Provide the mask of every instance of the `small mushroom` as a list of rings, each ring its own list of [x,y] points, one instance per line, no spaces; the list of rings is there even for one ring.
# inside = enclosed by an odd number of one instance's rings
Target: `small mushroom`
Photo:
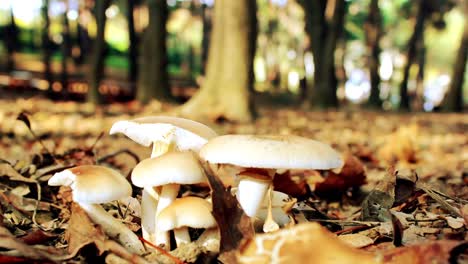
[[[178,198],[170,205],[160,212],[157,219],[156,228],[159,230],[168,231],[173,230],[176,243],[178,247],[183,243],[190,243],[191,239],[189,235],[188,228],[201,228],[208,229],[217,227],[216,221],[211,213],[212,205],[207,201],[201,198],[187,196],[189,197]]]
[[[52,186],[70,186],[72,190],[73,201],[79,204],[80,206],[96,224],[101,225],[106,234],[116,239],[130,251],[134,253],[141,254],[145,252],[144,246],[136,235],[124,224],[106,212],[99,204],[130,197],[132,192],[130,183],[118,172],[112,169],[106,167],[93,165],[84,165],[72,168],[56,173],[49,179],[48,184]]]
[[[226,164],[238,166],[246,169],[238,174],[239,180],[237,195],[237,199],[247,215],[251,217],[255,216],[268,190],[272,184],[273,178],[276,170],[303,169],[314,169],[323,170],[341,167],[343,162],[339,154],[327,144],[302,137],[290,135],[268,135],[264,136],[250,135],[224,135],[212,139],[206,144],[202,148],[199,153],[201,158],[213,164]]]
[[[162,210],[172,203],[177,196],[181,184],[191,184],[206,183],[207,179],[197,159],[192,152],[188,151],[182,152],[170,152],[156,158],[151,158],[143,160],[134,168],[131,176],[133,184],[139,187],[161,187],[161,191],[159,195],[159,200],[154,214],[142,213],[142,219],[149,217],[156,219]],[[161,232],[155,227],[155,236],[152,241],[158,245],[169,245],[169,234],[166,232]]]
[[[152,145],[151,158],[156,157],[173,150],[192,150],[197,152],[209,139],[217,136],[216,132],[204,124],[187,119],[177,117],[165,116],[150,116],[148,117],[143,117],[131,120],[119,121],[113,124],[110,130],[110,134],[122,133],[139,144],[146,146]],[[153,189],[149,187],[145,187],[142,193],[142,214],[147,215],[154,215],[159,195],[159,189]],[[153,241],[150,234],[154,234],[154,218],[144,218],[142,222],[143,237],[148,240]]]

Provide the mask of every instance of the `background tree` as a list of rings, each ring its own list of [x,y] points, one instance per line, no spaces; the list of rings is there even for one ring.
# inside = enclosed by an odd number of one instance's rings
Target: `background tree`
[[[136,97],[138,101],[145,103],[154,98],[163,101],[167,101],[172,99],[170,88],[168,81],[167,66],[168,61],[167,61],[166,38],[167,34],[166,27],[166,23],[168,15],[168,9],[166,0],[146,0],[149,11],[149,23],[144,33],[141,50],[140,64],[145,67],[140,67],[138,77],[137,93]]]
[[[136,82],[138,69],[137,68],[137,47],[138,43],[136,34],[135,30],[134,17],[134,10],[135,0],[127,0],[127,8],[126,13],[128,29],[129,44],[128,55],[128,60],[129,64],[128,71],[128,77],[129,81],[133,84]]]
[[[252,7],[252,1],[246,0],[230,1],[232,0],[217,0],[214,7],[213,24],[213,29],[210,41],[206,73],[206,77],[200,89],[181,109],[183,115],[195,118],[201,116],[211,117],[215,119],[222,118],[232,121],[244,122],[249,121],[253,118],[253,112],[249,90],[251,80],[250,75],[253,59],[251,50],[252,26],[256,12]]]
[[[399,108],[402,110],[410,110],[410,100],[408,92],[408,84],[410,72],[410,66],[414,63],[417,56],[417,48],[424,46],[423,40],[424,28],[425,21],[429,12],[428,1],[424,0],[416,0],[417,6],[417,11],[414,26],[413,32],[408,42],[407,47],[407,52],[406,56],[407,60],[406,64],[403,70],[403,79],[400,85],[400,103]]]
[[[408,82],[410,78],[410,68],[414,63],[418,63],[418,72],[416,79],[417,89],[422,90],[426,58],[425,60],[426,48],[424,34],[426,24],[430,23],[435,29],[440,30],[445,29],[446,25],[444,18],[445,14],[455,6],[455,1],[449,0],[420,0],[412,2],[408,2],[408,4],[414,4],[416,8],[416,16],[412,34],[407,44],[406,63],[403,69],[403,79],[400,85],[400,103],[399,108],[402,110],[410,110],[410,96],[408,92]],[[421,101],[423,100],[417,97],[417,100]]]
[[[465,1],[464,5],[465,23],[463,33],[460,44],[457,54],[452,74],[452,80],[450,84],[449,90],[444,99],[443,110],[448,111],[463,111],[463,87],[467,61],[468,49],[468,5]]]
[[[16,24],[15,18],[12,7],[10,9],[10,22],[6,27],[4,39],[5,39],[5,44],[7,52],[7,61],[6,68],[7,72],[8,72],[12,71],[15,67],[14,58],[14,54],[17,48],[18,40],[18,28]]]
[[[90,55],[89,87],[87,97],[88,102],[95,104],[102,103],[102,98],[99,92],[99,86],[100,82],[103,77],[104,73],[104,56],[106,47],[105,36],[105,31],[106,17],[105,12],[110,4],[110,0],[102,0],[98,1],[95,1],[95,5],[94,10],[96,21],[97,26],[97,30],[96,37],[93,44],[93,49]]]
[[[68,84],[69,73],[68,66],[68,61],[71,56],[71,45],[70,28],[68,19],[67,15],[68,9],[68,1],[65,1],[65,5],[66,7],[61,17],[62,25],[62,29],[61,58],[61,69],[60,80],[62,85],[64,96],[66,97],[68,93],[68,88],[67,90]]]
[[[371,87],[370,96],[367,105],[372,108],[381,108],[382,104],[382,101],[380,97],[380,91],[379,87],[380,83],[379,68],[380,64],[379,60],[380,50],[381,52],[379,43],[382,36],[382,17],[379,6],[379,0],[371,0],[369,7],[369,13],[365,22],[364,23],[365,36],[366,40],[366,44],[368,51],[368,56],[367,58],[370,76],[370,81]]]
[[[52,81],[52,74],[50,61],[51,57],[51,41],[49,36],[50,28],[50,20],[48,12],[49,8],[49,0],[44,0],[43,5],[41,10],[43,22],[42,35],[43,62],[44,66],[44,76],[45,80],[49,83],[49,90],[51,89]]]
[[[338,81],[335,72],[335,52],[338,40],[342,33],[345,13],[345,0],[317,0],[313,1],[301,0],[300,3],[303,6],[305,13],[306,32],[311,40],[311,49],[314,59],[315,69],[313,87],[308,87],[306,96],[309,103],[314,107],[334,107],[338,106],[338,100],[336,94],[337,85]]]

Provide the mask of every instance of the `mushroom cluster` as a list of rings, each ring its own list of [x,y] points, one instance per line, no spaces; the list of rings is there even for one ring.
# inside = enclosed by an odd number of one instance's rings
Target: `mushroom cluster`
[[[135,186],[141,188],[141,225],[143,238],[166,249],[171,249],[171,230],[177,246],[191,242],[188,228],[206,229],[195,243],[210,251],[219,251],[219,233],[215,219],[212,214],[212,207],[210,197],[181,196],[180,190],[182,185],[202,184],[207,186],[207,178],[201,165],[200,160],[217,167],[229,168],[234,184],[232,189],[246,215],[263,223],[263,232],[270,232],[290,223],[292,219],[283,209],[292,205],[289,195],[274,191],[273,180],[275,176],[289,170],[327,170],[341,167],[343,162],[339,154],[329,145],[303,137],[288,135],[227,135],[219,136],[209,127],[194,121],[177,117],[155,116],[116,122],[110,130],[110,134],[121,133],[139,144],[152,147],[151,155],[137,164],[132,170],[131,181]],[[55,174],[49,181],[49,185],[66,185],[72,188],[74,200],[88,213],[91,219],[101,226],[108,235],[115,238],[132,252],[140,254],[144,252],[145,248],[136,235],[122,223],[108,214],[98,204],[120,199],[130,196],[132,192],[130,182],[116,171],[106,167],[89,165],[75,167]]]

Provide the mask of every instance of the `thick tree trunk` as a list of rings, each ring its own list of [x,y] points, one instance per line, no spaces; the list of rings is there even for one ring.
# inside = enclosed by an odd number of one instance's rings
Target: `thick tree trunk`
[[[453,70],[452,75],[452,79],[449,90],[444,100],[443,107],[444,111],[463,111],[463,90],[464,78],[466,69],[468,50],[468,20],[465,15],[465,24],[463,34],[460,45],[458,50],[455,64]]]
[[[214,7],[213,28],[209,50],[206,74],[206,78],[199,92],[184,105],[182,106],[181,111],[183,115],[194,118],[202,116],[209,117],[215,119],[223,118],[232,121],[245,122],[249,121],[253,118],[251,106],[251,97],[249,91],[250,83],[251,79],[250,74],[252,70],[252,59],[251,43],[252,31],[250,28],[253,23],[251,4],[249,0],[240,0],[236,1],[224,0],[217,0]]]
[[[145,65],[139,70],[137,96],[138,101],[145,103],[154,98],[163,101],[168,101],[172,100],[170,88],[168,81],[167,66],[166,39],[166,24],[168,13],[167,2],[164,0],[147,0],[149,11],[149,24],[145,31],[142,42],[141,65]]]
[[[402,110],[410,110],[410,99],[408,93],[408,84],[411,64],[412,65],[416,59],[418,42],[420,42],[423,36],[425,20],[426,20],[427,10],[426,1],[424,0],[417,1],[418,9],[416,17],[416,21],[414,25],[413,33],[408,42],[407,49],[407,61],[403,71],[403,79],[400,85],[400,103],[399,108]]]
[[[137,70],[138,72],[137,65],[137,45],[138,45],[134,22],[134,14],[133,16],[134,8],[134,0],[127,0],[127,14],[126,12],[128,27],[129,46],[128,53],[128,61],[129,65],[128,72],[128,80],[133,84],[135,84],[137,79]]]
[[[68,95],[68,80],[69,76],[68,65],[68,59],[70,58],[71,54],[71,50],[70,29],[67,14],[68,8],[66,8],[66,9],[62,16],[62,38],[61,51],[62,55],[61,62],[61,66],[60,81],[62,85],[62,91],[65,97],[69,96]]]
[[[366,42],[369,54],[368,55],[368,62],[370,77],[371,90],[369,99],[367,103],[367,107],[379,109],[382,107],[382,101],[380,97],[380,91],[379,87],[380,83],[379,69],[380,61],[379,63],[380,48],[379,44],[382,34],[382,18],[379,6],[378,0],[372,0],[369,7],[369,14],[365,23],[364,27],[366,34]]]
[[[87,96],[87,101],[94,104],[98,104],[102,103],[102,97],[99,92],[99,88],[100,82],[103,77],[104,73],[104,56],[106,47],[105,36],[105,29],[106,19],[105,12],[110,4],[110,0],[95,1],[95,15],[97,26],[97,30],[96,37],[93,44],[93,49],[91,53],[90,63],[89,82],[89,88]]]
[[[315,69],[313,87],[308,87],[307,94],[308,103],[312,106],[321,108],[338,106],[338,100],[336,95],[337,83],[338,83],[335,71],[335,58],[334,54],[336,49],[337,43],[343,29],[344,18],[345,14],[345,4],[344,0],[323,0],[311,1],[303,0],[301,3],[305,9],[306,19],[306,30],[311,40],[311,48],[314,58]]]
[[[50,61],[51,57],[51,42],[49,37],[50,27],[50,19],[48,14],[49,6],[49,0],[44,0],[43,5],[41,11],[43,20],[42,39],[43,58],[44,70],[44,77],[47,82],[48,82],[49,86],[49,90],[51,89],[52,81],[52,74]]]

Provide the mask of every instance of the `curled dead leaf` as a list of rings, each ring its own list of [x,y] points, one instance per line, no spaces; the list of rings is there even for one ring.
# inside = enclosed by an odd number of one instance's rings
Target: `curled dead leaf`
[[[331,196],[339,198],[341,194],[350,188],[354,187],[358,187],[364,184],[366,179],[365,167],[360,160],[356,157],[349,153],[344,156],[345,163],[339,172],[329,171],[327,176],[323,182],[317,183],[315,190],[316,194],[323,197],[329,197]]]

